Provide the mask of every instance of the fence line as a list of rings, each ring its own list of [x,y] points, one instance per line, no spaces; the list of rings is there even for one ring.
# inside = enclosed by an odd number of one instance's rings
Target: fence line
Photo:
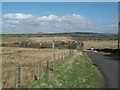
[[[14,80],[15,85],[14,87],[18,88],[22,86],[25,81],[29,81],[28,82],[35,80],[40,80],[43,74],[44,73],[48,73],[49,70],[55,70],[56,66],[57,63],[61,63],[60,64],[66,60],[72,57],[73,55],[73,49],[70,49],[62,50],[62,52],[60,52],[56,53],[55,50],[55,43],[53,39],[52,48],[52,54],[51,58],[43,60],[40,61],[42,62],[37,62],[37,64],[33,65],[35,64],[31,65],[33,64],[25,66],[24,65],[22,66],[16,66],[16,73],[15,82]],[[25,78],[26,80],[23,81],[24,77],[25,74]],[[22,74],[23,72],[24,74]]]
[[[58,57],[58,59],[56,59],[58,63],[64,62],[64,60],[66,60],[68,58],[70,58],[73,55],[73,50],[69,50],[69,51],[63,51],[62,53],[58,53],[58,54],[56,54],[57,57]],[[40,74],[42,74],[42,72],[39,71],[42,69],[40,67],[43,64],[43,61],[41,61],[41,65],[38,63],[36,64],[36,66],[35,66],[35,71],[36,72],[34,76],[34,80],[39,80],[40,79]],[[20,87],[20,77],[22,77],[20,76],[20,73],[22,74],[20,66],[18,66],[16,67],[16,88],[19,88]],[[52,63],[50,63],[49,59],[46,59],[45,62],[44,62],[45,64],[44,64],[45,65],[44,68],[46,73],[48,73],[49,70],[50,70],[50,68],[52,68],[53,69],[53,60]],[[50,64],[52,64],[52,67],[50,67]],[[54,69],[56,68],[54,67]],[[55,58],[55,56],[54,57]],[[55,55],[55,54],[54,54]],[[52,59],[53,59],[53,58]],[[55,59],[54,59],[55,60]],[[54,63],[55,63],[55,62]],[[29,69],[29,68],[28,69]]]
[[[64,50],[61,52],[56,53],[55,45],[55,41],[54,39],[52,43],[49,44],[52,44],[51,51],[52,49],[52,54],[50,58],[49,59],[41,60],[41,62],[38,62],[38,63],[34,65],[34,64],[29,65],[28,64],[27,69],[24,70],[24,68],[26,68],[23,64],[23,66],[17,66],[14,71],[14,75],[16,75],[15,79],[14,77],[15,80],[11,80],[14,82],[14,87],[18,88],[22,86],[24,84],[20,84],[25,82],[23,81],[27,81],[29,82],[34,80],[38,80],[42,78],[41,77],[45,74],[42,73],[48,73],[49,70],[53,71],[56,67],[56,64],[59,63],[61,64],[62,63],[66,60],[70,60],[68,59],[71,58],[73,55],[73,49],[70,49]],[[78,42],[77,49],[82,51],[81,48],[83,48],[83,45]],[[25,79],[27,80],[23,80],[24,78],[24,74],[25,75]],[[71,42],[68,43],[71,44]],[[80,47],[81,45],[82,47]]]

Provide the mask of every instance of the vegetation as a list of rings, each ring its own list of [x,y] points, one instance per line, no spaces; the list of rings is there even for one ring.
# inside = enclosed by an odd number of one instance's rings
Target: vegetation
[[[43,34],[43,33],[29,34],[2,34],[2,38],[13,37],[20,37],[18,38],[23,37],[56,37],[54,36],[59,37],[65,37],[63,36],[69,37],[73,37],[71,39],[82,41],[91,40],[117,40],[118,38],[117,34],[104,34],[92,33],[82,32],[84,33],[80,32],[72,32],[70,33],[49,33]]]
[[[100,41],[98,40],[96,41],[86,41],[82,42],[84,43],[84,48],[85,50],[88,49],[92,48],[97,49],[102,49],[106,48],[113,49],[117,49],[118,44],[117,46],[118,42],[117,40],[104,40]]]
[[[105,35],[107,34],[94,34],[92,35],[85,35],[73,36],[72,39],[77,40],[83,41],[87,41],[90,40],[88,41],[95,40],[100,40],[98,41],[107,40],[117,40],[117,35],[113,35],[109,34]]]
[[[98,47],[98,49],[105,48],[117,48],[117,41],[118,37],[117,34],[104,34],[90,33],[73,32],[69,33],[50,33],[42,34],[44,33],[28,34],[2,34],[2,44],[0,44],[0,45],[5,46],[9,46],[14,42],[30,42],[31,44],[27,46],[24,47],[33,48],[50,48],[51,46],[51,44],[46,44],[44,43],[44,44],[40,46],[40,42],[51,42],[54,38],[55,39],[59,41],[61,41],[65,40],[65,42],[72,41],[83,41],[84,45],[85,43],[84,48],[87,49],[88,49],[92,47],[97,49]],[[62,49],[66,48],[70,48],[72,49],[76,48],[76,46],[74,42],[73,43],[65,45],[56,45],[56,48]]]
[[[98,70],[93,64],[93,63],[88,56],[83,53],[84,54],[80,53],[78,54],[69,60],[67,60],[64,64],[57,66],[56,67],[54,72],[49,71],[48,73],[43,76],[40,80],[32,82],[33,83],[25,83],[27,84],[23,87],[26,88],[101,88],[105,87],[105,84],[104,79]]]
[[[119,57],[120,59],[120,49],[115,49],[106,48],[102,49],[93,49],[96,51],[103,54],[114,58],[115,59],[116,57],[117,61]]]
[[[4,87],[10,88],[15,86],[15,83],[11,83],[11,82],[15,82],[15,73],[16,65],[19,65],[23,67],[21,68],[25,68],[21,71],[22,73],[21,78],[21,83],[27,82],[26,81],[26,77],[28,77],[27,79],[29,83],[32,82],[28,79],[33,79],[33,76],[36,63],[39,63],[42,67],[43,70],[46,60],[52,60],[52,48],[51,50],[52,44],[52,40],[54,39],[57,41],[61,41],[66,43],[64,44],[57,44],[55,45],[56,51],[55,49],[56,54],[54,55],[56,55],[55,59],[59,58],[58,57],[57,55],[62,53],[66,50],[71,49],[76,49],[77,45],[75,41],[82,41],[84,44],[84,50],[89,49],[92,47],[96,49],[109,48],[117,48],[117,35],[106,34],[86,33],[77,33],[73,32],[75,33],[63,33],[43,34],[39,34],[41,33],[33,34],[4,34],[0,35],[2,38],[0,45],[1,46],[2,46],[2,59],[3,75],[3,81],[5,86]],[[80,55],[78,55],[73,58],[70,59],[72,60],[67,60],[64,64],[60,66],[60,65],[56,67],[54,74],[51,71],[38,81],[35,81],[30,84],[27,83],[25,87],[64,87],[81,87],[85,88],[92,87],[104,87],[104,82],[103,78],[100,73],[88,57],[84,54]],[[19,46],[19,47],[12,45],[17,42],[21,42],[25,43],[27,42],[30,44],[23,46]],[[71,40],[71,43],[67,42]],[[41,63],[41,61],[45,62],[45,63]],[[51,77],[56,77],[54,78]]]
[[[98,47],[98,49],[107,48],[117,48],[117,38],[118,40],[117,34],[104,34],[88,33],[78,33],[72,32],[74,33],[61,33],[57,34],[59,33],[43,34],[39,33],[33,34],[3,34],[2,36],[2,40],[3,40],[1,45],[4,46],[12,46],[10,45],[14,42],[30,42],[31,44],[27,46],[23,46],[25,47],[32,48],[49,48],[51,47],[51,43],[47,44],[48,43],[45,43],[40,46],[40,42],[50,42],[54,39],[59,40],[57,41],[62,41],[64,40],[66,42],[71,41],[83,41],[84,45],[84,49],[90,49],[92,47],[97,49]],[[69,43],[66,45],[56,45],[56,48],[63,49],[68,48],[75,49],[76,47],[76,46],[75,42],[74,42],[70,44]]]
[[[36,66],[34,65],[39,64],[41,67],[41,74],[43,73],[45,65],[46,65],[46,60],[49,60],[49,64],[51,64],[52,60],[52,49],[44,49],[28,48],[12,47],[2,47],[2,70],[3,76],[2,76],[4,84],[4,88],[11,88],[15,87],[15,83],[16,71],[16,67],[17,65],[21,66],[21,79],[20,81],[22,85],[26,82],[26,77],[27,79],[27,81],[31,82],[33,79],[34,74],[35,76],[35,68]],[[58,60],[58,53],[60,57],[59,56],[60,61],[62,58],[62,54],[64,51],[68,51],[69,50],[62,49],[56,49],[55,52],[55,59]]]

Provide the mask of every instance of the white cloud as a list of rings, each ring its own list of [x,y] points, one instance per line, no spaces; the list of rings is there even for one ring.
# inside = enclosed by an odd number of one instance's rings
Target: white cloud
[[[24,19],[30,19],[34,17],[30,14],[26,14],[16,13],[17,14],[9,13],[11,14],[6,14],[2,16],[6,19],[21,20]]]
[[[12,13],[8,13],[10,14],[4,14],[3,17],[3,32],[15,32],[13,33],[18,32],[68,32],[73,31],[82,32],[80,31],[85,32],[102,32],[100,31],[105,32],[102,30],[105,30],[106,33],[106,30],[110,30],[114,31],[115,27],[111,27],[111,24],[110,26],[108,25],[104,26],[106,25],[98,25],[91,21],[85,17],[80,15],[75,14],[71,15],[66,15],[60,16],[52,14],[44,16],[34,16],[30,14],[14,13],[16,14]],[[102,29],[103,27],[104,29]]]

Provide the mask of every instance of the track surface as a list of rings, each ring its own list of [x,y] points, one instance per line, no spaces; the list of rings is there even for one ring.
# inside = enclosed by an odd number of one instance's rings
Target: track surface
[[[114,58],[102,55],[102,54],[90,51],[86,51],[86,54],[99,66],[97,67],[101,69],[100,70],[104,73],[108,80],[108,88],[118,88],[118,60]]]

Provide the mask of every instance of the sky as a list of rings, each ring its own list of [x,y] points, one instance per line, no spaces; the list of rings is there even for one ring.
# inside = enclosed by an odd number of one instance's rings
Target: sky
[[[117,22],[118,16],[118,3],[116,2],[55,2],[57,3],[53,2],[3,2],[2,5],[2,26],[3,24],[2,32],[5,33],[23,33],[42,32],[86,32],[105,33],[117,33],[118,27],[117,25],[118,21]]]

